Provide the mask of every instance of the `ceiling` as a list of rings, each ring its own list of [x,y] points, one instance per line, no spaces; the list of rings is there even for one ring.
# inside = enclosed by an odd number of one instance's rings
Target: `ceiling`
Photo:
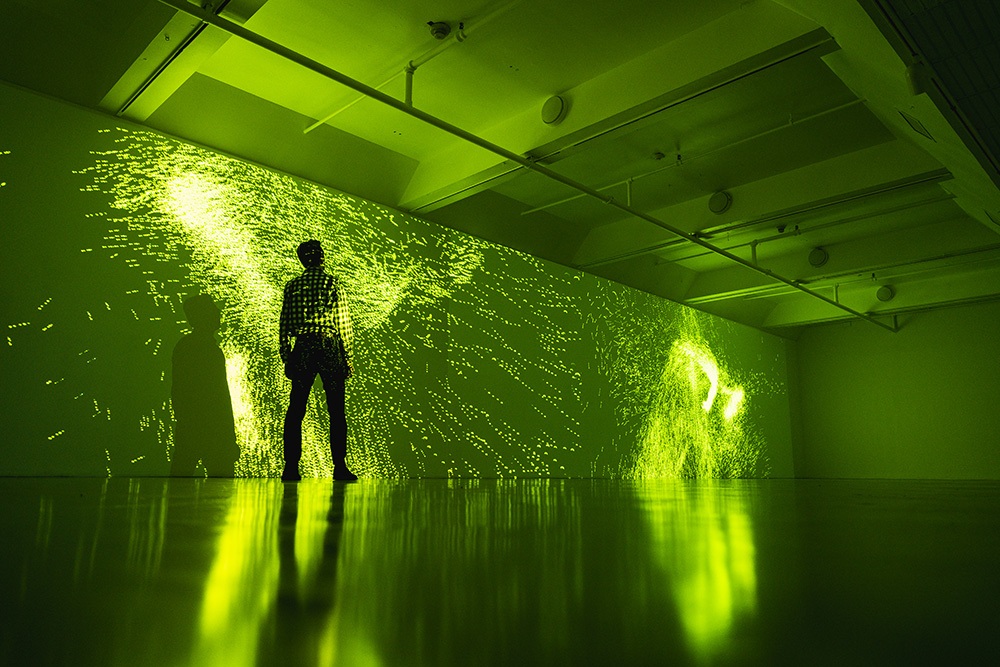
[[[462,231],[756,327],[794,337],[802,327],[843,319],[866,319],[888,328],[904,326],[909,313],[1000,297],[1000,173],[997,169],[1000,13],[992,2],[968,0],[619,0],[615,3],[521,0],[338,0],[231,0],[199,5],[170,0],[219,24],[210,25],[159,0],[6,0],[0,7],[0,79],[364,197]],[[406,65],[412,61],[411,106],[366,97],[333,79],[331,69],[400,101],[406,99]],[[543,105],[562,99],[564,114],[556,123],[543,122]],[[437,40],[427,22],[448,22],[450,35]]]

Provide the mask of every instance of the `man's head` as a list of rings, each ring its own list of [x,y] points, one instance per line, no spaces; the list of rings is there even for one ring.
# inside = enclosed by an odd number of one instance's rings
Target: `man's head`
[[[321,245],[318,240],[310,240],[300,244],[297,249],[297,253],[301,263],[305,267],[311,267],[322,266],[324,259],[324,253]]]

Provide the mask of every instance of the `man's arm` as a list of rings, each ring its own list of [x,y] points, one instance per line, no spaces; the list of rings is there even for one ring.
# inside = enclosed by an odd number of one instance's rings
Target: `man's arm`
[[[287,362],[292,347],[291,340],[294,333],[293,324],[293,316],[292,307],[288,294],[290,286],[286,284],[283,295],[283,300],[281,313],[279,323],[279,353],[282,363]]]

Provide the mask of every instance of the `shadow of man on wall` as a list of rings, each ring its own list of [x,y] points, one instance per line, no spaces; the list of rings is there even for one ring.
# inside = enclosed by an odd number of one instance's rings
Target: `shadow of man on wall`
[[[234,419],[227,377],[225,357],[214,336],[221,326],[221,311],[208,295],[197,295],[186,300],[182,306],[193,331],[179,340],[173,350],[171,395],[175,421],[171,476],[186,476],[233,477],[235,464],[240,454],[235,435]]]

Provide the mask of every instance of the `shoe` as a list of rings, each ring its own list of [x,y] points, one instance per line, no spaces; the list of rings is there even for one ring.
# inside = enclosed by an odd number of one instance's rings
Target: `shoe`
[[[334,476],[334,480],[345,481],[355,481],[359,478],[349,470],[345,464],[335,465]]]

